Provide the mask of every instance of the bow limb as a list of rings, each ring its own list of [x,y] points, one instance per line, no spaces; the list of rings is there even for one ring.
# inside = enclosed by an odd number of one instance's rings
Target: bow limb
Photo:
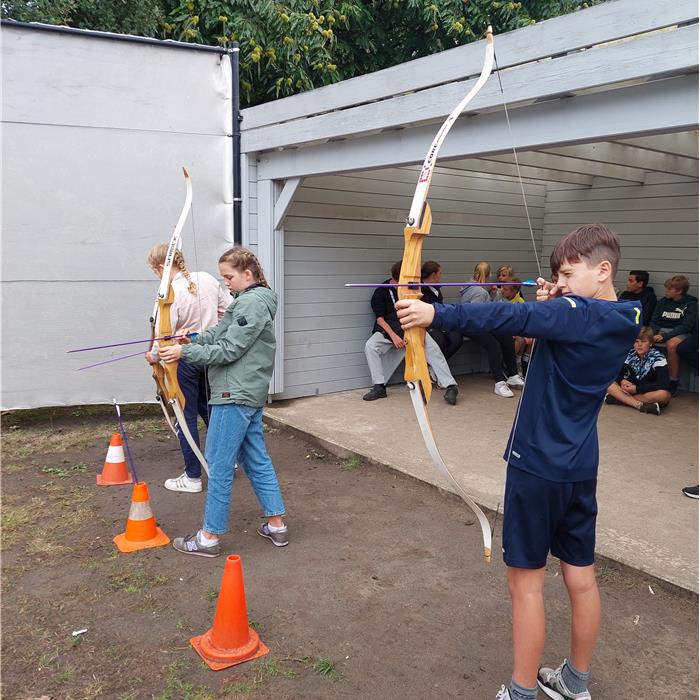
[[[171,316],[171,308],[174,301],[174,292],[172,285],[171,275],[175,254],[180,247],[181,233],[190,211],[192,203],[192,184],[187,170],[183,168],[187,188],[185,201],[169,243],[158,293],[151,320],[151,351],[156,334],[160,339],[161,348],[174,344]],[[184,414],[185,398],[179,385],[177,376],[178,362],[164,363],[160,361],[152,365],[154,378],[157,386],[157,397],[170,427],[177,437],[180,430],[207,475],[209,475],[208,465],[188,427]],[[171,418],[167,405],[171,409],[175,417],[175,421]]]
[[[429,233],[432,222],[431,210],[427,200],[428,192],[439,150],[454,122],[487,81],[493,68],[494,54],[492,29],[489,25],[486,34],[486,48],[484,62],[479,78],[468,93],[452,111],[435,136],[422,166],[404,231],[404,253],[399,284],[408,285],[421,282],[421,257],[423,242]],[[409,328],[404,335],[406,350],[404,377],[407,383],[416,417],[427,449],[437,469],[456,487],[457,491],[477,517],[481,526],[485,560],[489,562],[491,558],[492,534],[490,525],[483,511],[465,491],[450,471],[439,452],[428,417],[427,406],[432,391],[425,351],[425,329]],[[422,298],[420,288],[401,286],[398,290],[399,299]]]

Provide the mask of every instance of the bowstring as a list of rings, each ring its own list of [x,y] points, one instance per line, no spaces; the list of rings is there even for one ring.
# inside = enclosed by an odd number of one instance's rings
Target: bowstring
[[[511,143],[511,148],[514,158],[517,176],[526,215],[527,223],[537,267],[539,277],[543,278],[540,260],[540,254],[537,248],[524,186],[522,175],[507,105],[496,54],[494,48],[494,63],[496,70],[507,127]],[[525,377],[523,386],[517,408],[507,450],[506,467],[510,464],[514,441],[517,430],[524,393],[527,387],[527,377]],[[531,367],[534,357],[536,341],[534,338],[530,350],[530,358],[529,367]],[[496,519],[494,519],[494,530],[496,523]]]
[[[202,320],[203,319],[201,293],[201,284],[199,278],[200,269],[198,259],[198,253],[195,216],[195,203],[193,198],[191,210],[193,249],[195,261],[195,267],[197,271],[198,278],[197,289],[197,298],[200,328],[200,333],[204,331]],[[210,392],[210,388],[208,378],[208,368],[205,368],[206,381],[205,382],[205,394],[207,402],[207,412],[209,421],[211,417]],[[217,317],[218,315],[218,297],[217,299]]]

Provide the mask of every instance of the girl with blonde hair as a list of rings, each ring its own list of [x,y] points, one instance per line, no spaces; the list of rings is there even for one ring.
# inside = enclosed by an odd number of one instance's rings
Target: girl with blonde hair
[[[525,384],[522,378],[518,373],[513,336],[487,333],[470,335],[471,340],[485,349],[488,357],[490,373],[495,383],[494,392],[497,396],[509,398],[515,396],[510,387],[521,387]],[[492,299],[487,287],[477,286],[462,287],[460,293],[461,303],[491,303]],[[486,262],[480,262],[475,267],[472,282],[485,283],[490,280],[490,265]]]
[[[195,332],[201,332],[216,325],[230,303],[230,296],[224,292],[217,280],[207,272],[190,273],[186,266],[184,257],[180,251],[176,251],[170,276],[175,301],[170,308],[172,329],[176,335],[186,329]],[[198,415],[209,425],[207,372],[205,367],[181,362],[178,366],[177,379],[185,399],[184,415],[190,433],[199,448]],[[179,476],[167,479],[164,484],[165,489],[195,494],[202,491],[201,466],[199,459],[185,437],[183,431],[179,429],[178,436],[184,461],[184,470]],[[153,247],[148,254],[147,263],[155,275],[160,279],[163,273],[168,246],[164,243]],[[155,343],[152,353],[146,353],[146,360],[152,364],[158,361],[158,347]]]

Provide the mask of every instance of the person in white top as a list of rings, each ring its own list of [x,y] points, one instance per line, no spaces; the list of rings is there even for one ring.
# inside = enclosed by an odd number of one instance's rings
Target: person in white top
[[[175,299],[170,309],[173,332],[201,332],[217,325],[232,300],[230,294],[225,292],[217,280],[207,272],[188,272],[182,252],[176,251],[170,276]],[[184,415],[191,434],[199,448],[198,415],[209,425],[209,389],[206,367],[180,361],[178,365],[177,379],[185,399]],[[174,491],[196,493],[202,491],[201,464],[180,430],[178,435],[185,466],[183,473],[179,476],[165,480],[165,488]],[[149,253],[147,263],[158,279],[162,277],[168,245],[164,243],[153,247]],[[146,360],[152,364],[157,353],[157,345],[154,345],[153,355],[146,353]]]

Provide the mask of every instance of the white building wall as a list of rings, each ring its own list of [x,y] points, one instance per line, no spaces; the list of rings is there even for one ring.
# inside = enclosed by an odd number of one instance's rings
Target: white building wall
[[[305,179],[284,222],[285,257],[284,294],[284,391],[274,398],[288,398],[369,386],[370,381],[363,349],[374,322],[369,303],[373,289],[345,289],[346,282],[380,282],[388,278],[391,265],[403,256],[403,226],[416,182],[418,168],[394,168],[342,175],[330,175]],[[537,267],[518,182],[512,179],[464,172],[444,167],[437,169],[431,185],[432,229],[423,247],[423,261],[434,259],[442,264],[444,283],[470,280],[475,263],[486,260],[494,271],[500,264],[511,263],[521,280],[536,277]],[[541,247],[545,189],[543,184],[525,184],[526,193],[538,251]],[[454,372],[483,371],[482,353],[470,347],[455,358]],[[458,300],[458,289],[445,288],[446,301]]]
[[[149,337],[149,322],[158,283],[145,262],[151,246],[169,240],[186,196],[182,167],[187,167],[193,183],[193,208],[181,236],[188,267],[217,274],[216,259],[232,239],[230,111],[230,66],[215,53],[102,39],[90,34],[65,34],[4,26],[2,32],[2,230],[2,408],[103,403],[154,401],[154,382],[143,358],[136,357],[78,373],[81,366],[139,350],[139,346],[67,355],[66,349]]]

